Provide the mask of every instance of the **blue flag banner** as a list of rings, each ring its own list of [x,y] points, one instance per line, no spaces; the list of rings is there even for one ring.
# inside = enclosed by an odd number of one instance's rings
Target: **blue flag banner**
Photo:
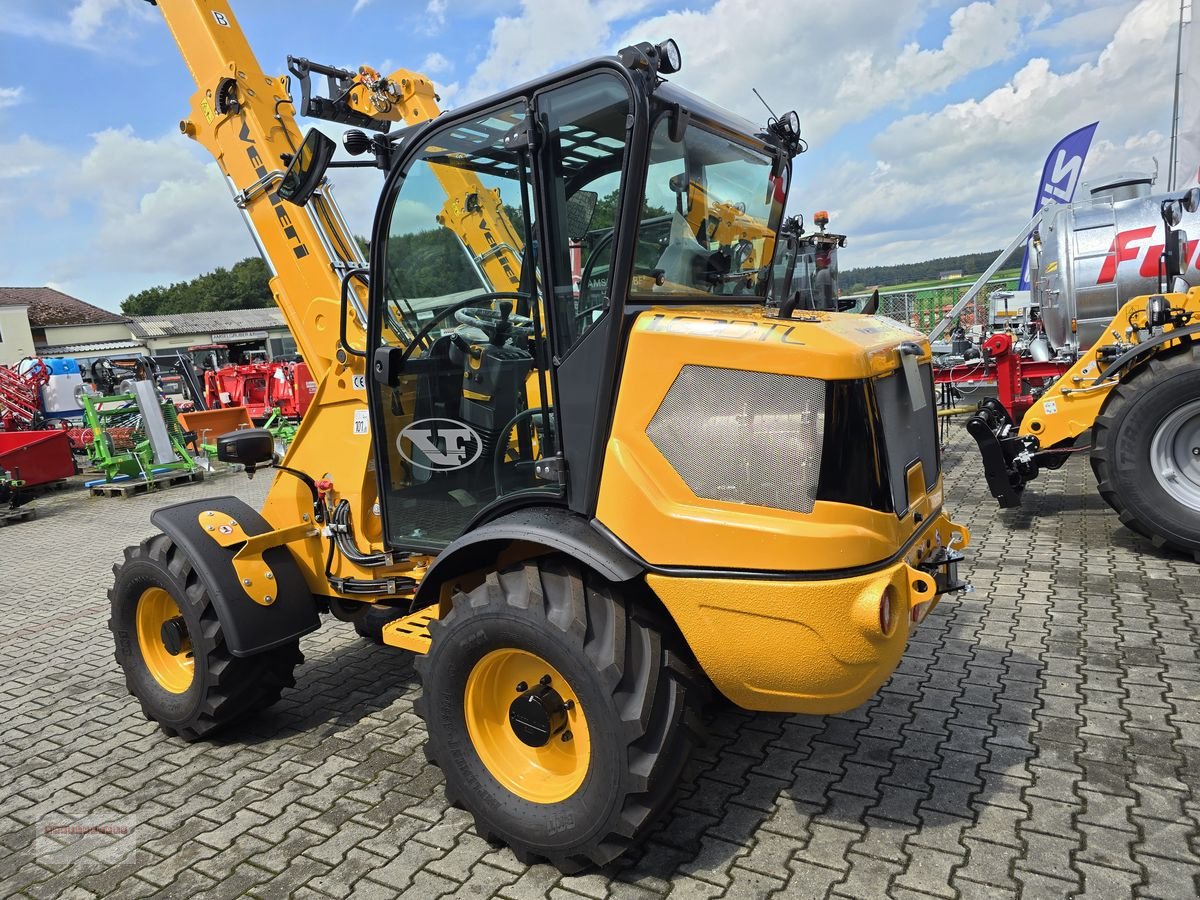
[[[1071,203],[1095,131],[1099,123],[1095,122],[1066,135],[1052,150],[1046,159],[1032,215],[1051,203]],[[1029,290],[1029,242],[1027,239],[1018,290]]]

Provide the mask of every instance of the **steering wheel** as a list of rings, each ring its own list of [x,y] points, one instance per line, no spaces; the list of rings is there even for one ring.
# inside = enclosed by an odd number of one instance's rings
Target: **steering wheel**
[[[501,345],[509,338],[516,340],[527,338],[533,335],[534,330],[533,321],[530,317],[512,313],[512,303],[508,301],[501,301],[499,310],[483,307],[465,307],[455,312],[455,318],[458,323],[483,330],[489,337],[493,344]]]

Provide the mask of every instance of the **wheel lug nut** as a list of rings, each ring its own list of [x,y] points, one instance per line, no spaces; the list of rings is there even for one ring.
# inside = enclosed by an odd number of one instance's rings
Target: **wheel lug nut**
[[[567,699],[564,703],[564,709],[568,711],[572,710],[575,706],[575,701],[571,699]]]
[[[524,693],[528,688],[527,682],[522,681],[517,684],[515,689],[517,693]]]
[[[550,674],[544,674],[541,679],[539,683],[544,686],[549,686],[552,681]]]
[[[571,730],[567,730],[562,733],[562,738],[561,738],[563,742],[568,742],[572,740],[573,736]]]

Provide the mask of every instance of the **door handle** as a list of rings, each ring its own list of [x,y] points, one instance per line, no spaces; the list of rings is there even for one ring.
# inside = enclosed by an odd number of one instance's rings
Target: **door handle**
[[[403,371],[405,362],[403,349],[390,346],[382,346],[375,349],[372,365],[372,377],[378,384],[394,387]]]

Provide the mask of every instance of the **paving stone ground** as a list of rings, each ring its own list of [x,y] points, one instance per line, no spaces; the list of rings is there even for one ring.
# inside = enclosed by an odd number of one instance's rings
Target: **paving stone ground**
[[[62,494],[39,502],[39,519],[0,530],[0,897],[203,896],[606,898],[824,897],[913,898],[1195,897],[1200,896],[1197,817],[1200,813],[1200,566],[1163,555],[1123,528],[1096,493],[1086,459],[1077,458],[1030,486],[1024,509],[1000,513],[989,499],[973,449],[959,432],[946,453],[948,507],[975,534],[968,569],[977,591],[945,602],[915,634],[897,674],[870,703],[848,714],[828,717],[755,715],[724,709],[709,716],[710,741],[692,762],[675,805],[641,852],[599,872],[569,878],[544,865],[528,867],[474,835],[467,814],[446,807],[439,772],[421,754],[424,730],[411,705],[419,689],[407,655],[366,644],[339,622],[305,638],[297,688],[269,711],[211,741],[190,745],[164,735],[142,717],[113,660],[104,593],[122,547],[149,534],[149,513],[159,504],[222,492],[260,501],[271,477],[228,477],[154,496],[115,501]]]

